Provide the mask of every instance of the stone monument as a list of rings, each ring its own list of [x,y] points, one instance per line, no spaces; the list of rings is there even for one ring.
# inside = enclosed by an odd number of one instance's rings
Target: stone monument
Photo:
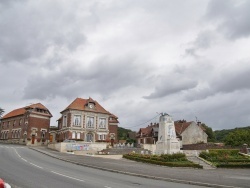
[[[165,113],[162,113],[160,117],[159,123],[158,140],[156,143],[156,149],[155,153],[159,155],[162,154],[166,154],[179,153],[180,151],[180,144],[177,138],[176,139],[176,134],[175,129],[174,122],[171,116]]]

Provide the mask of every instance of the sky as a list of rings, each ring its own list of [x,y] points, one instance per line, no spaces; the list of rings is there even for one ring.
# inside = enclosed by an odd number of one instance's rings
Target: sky
[[[174,120],[200,121],[216,130],[250,126],[250,1],[244,0],[156,0],[80,0],[12,0],[6,1],[0,0],[0,107],[4,109],[6,113],[17,108],[40,102],[48,108],[52,114],[51,126],[57,125],[56,120],[61,116],[60,112],[64,109],[77,97],[86,99],[90,97],[97,101],[107,110],[119,117],[119,126],[137,131],[151,122],[158,122],[160,113],[164,112],[172,116]]]

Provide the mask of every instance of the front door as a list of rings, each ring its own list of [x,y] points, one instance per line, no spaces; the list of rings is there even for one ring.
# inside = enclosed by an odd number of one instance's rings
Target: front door
[[[50,135],[50,142],[53,142],[53,135]]]
[[[35,140],[35,135],[32,135],[32,144],[34,144]]]
[[[114,139],[111,139],[111,145],[113,148],[114,144]]]

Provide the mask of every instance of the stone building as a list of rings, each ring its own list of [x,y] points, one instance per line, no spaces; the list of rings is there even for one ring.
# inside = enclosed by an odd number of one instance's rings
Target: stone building
[[[49,110],[45,106],[40,103],[36,103],[38,104],[33,104],[28,106],[16,109],[8,113],[1,118],[0,135],[0,141],[7,143],[16,143],[30,145],[37,145],[46,144],[49,139],[49,135],[50,119],[52,116]]]
[[[181,146],[184,145],[202,143],[207,143],[207,137],[208,137],[204,130],[204,129],[199,122],[197,123],[193,121],[189,122],[187,122],[184,120],[178,120],[180,121],[175,121],[174,123],[176,134]],[[155,124],[151,124],[144,128],[140,128],[136,136],[138,144],[154,144],[158,141],[158,137],[159,125],[158,123],[153,123]]]
[[[89,142],[110,142],[112,145],[117,142],[118,118],[113,114],[104,109],[99,103],[91,98],[88,99],[76,98],[72,103],[61,112],[62,116],[58,121],[58,130],[56,134],[56,140],[60,142],[65,140],[65,139],[82,141]]]

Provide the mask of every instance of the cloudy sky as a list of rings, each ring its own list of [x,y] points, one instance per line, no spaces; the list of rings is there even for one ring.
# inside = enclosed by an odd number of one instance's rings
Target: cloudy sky
[[[8,1],[0,0],[0,107],[8,111],[34,103],[41,102],[54,114],[50,125],[56,125],[56,121],[60,116],[60,112],[77,97],[86,98],[91,97],[96,100],[106,109],[119,117],[120,126],[134,130],[147,125],[146,121],[158,122],[157,113],[165,112],[173,116],[174,120],[183,119],[190,121],[200,120],[215,130],[246,126],[250,126],[250,1],[244,0],[171,0],[105,0],[101,1],[87,0],[46,0],[13,0]]]

